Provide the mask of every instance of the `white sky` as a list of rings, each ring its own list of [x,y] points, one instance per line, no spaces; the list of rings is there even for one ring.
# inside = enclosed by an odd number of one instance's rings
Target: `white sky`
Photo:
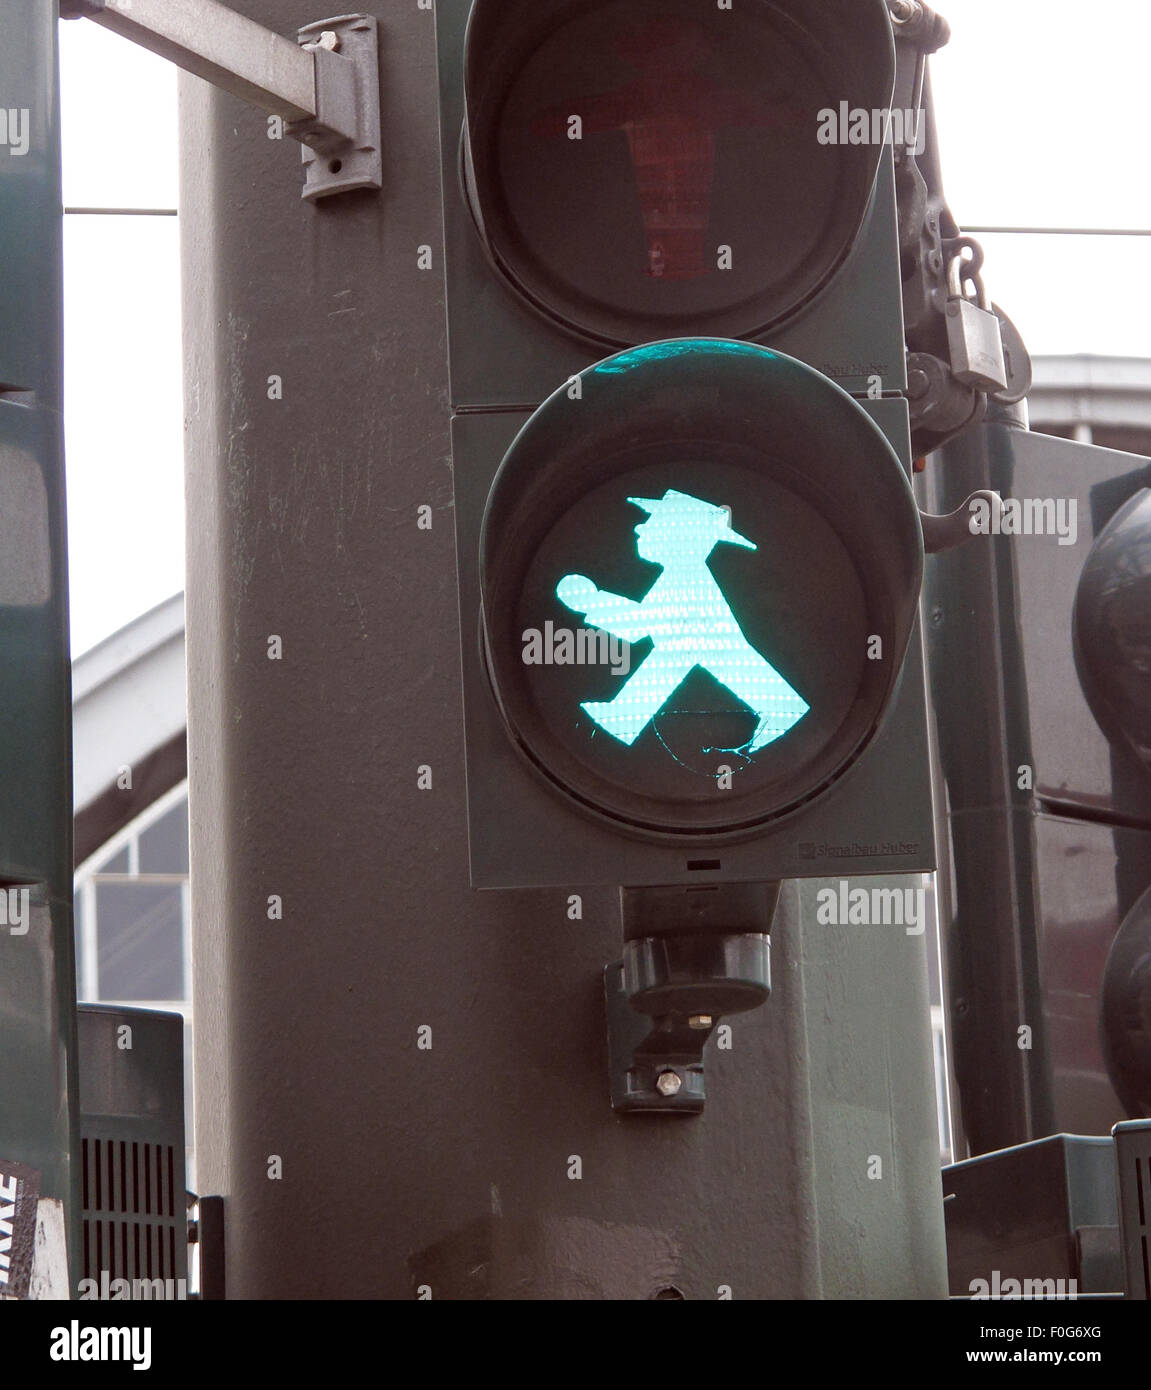
[[[67,458],[72,649],[77,655],[184,587],[184,547],[178,219],[170,217],[65,216],[65,426]],[[86,20],[61,22],[61,85],[65,206],[177,206],[175,69]]]
[[[937,0],[953,28],[952,42],[932,62],[947,198],[960,224],[1151,228],[1151,180],[1148,168],[1147,66],[1151,52],[1150,0],[1113,0],[1097,9],[1078,0]],[[77,655],[183,587],[182,413],[177,218],[69,216],[65,220],[65,371],[73,652]],[[176,207],[176,73],[168,64],[84,20],[60,23],[65,206]],[[1151,357],[1151,238],[1086,238],[986,236],[988,290],[1015,320],[1034,354],[1085,353]],[[285,148],[284,178],[300,180],[300,165]]]

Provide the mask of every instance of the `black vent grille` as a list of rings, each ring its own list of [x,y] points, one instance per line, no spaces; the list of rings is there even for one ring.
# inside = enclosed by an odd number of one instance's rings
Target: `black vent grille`
[[[175,1279],[183,1274],[182,1261],[177,1264],[177,1240],[185,1240],[184,1183],[177,1179],[177,1164],[174,1146],[87,1137],[82,1140],[83,1277],[99,1280],[105,1270],[109,1279]]]

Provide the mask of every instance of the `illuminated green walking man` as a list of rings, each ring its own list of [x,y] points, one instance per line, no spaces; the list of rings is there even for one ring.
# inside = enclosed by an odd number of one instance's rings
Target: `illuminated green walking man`
[[[717,544],[730,543],[755,551],[756,545],[731,529],[728,510],[676,490],[668,490],[661,500],[628,498],[649,515],[635,529],[639,557],[662,566],[664,571],[641,601],[602,591],[585,575],[567,575],[557,584],[557,598],[593,626],[632,644],[650,636],[655,647],[611,701],[582,703],[581,708],[606,732],[630,747],[695,667],[705,669],[757,715],[759,723],[744,750],[750,756],[791,729],[809,711],[809,706],[767,660],[749,644],[706,561]]]

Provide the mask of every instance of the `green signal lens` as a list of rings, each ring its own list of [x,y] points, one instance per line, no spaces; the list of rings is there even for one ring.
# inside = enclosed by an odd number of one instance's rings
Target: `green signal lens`
[[[793,358],[746,343],[688,338],[647,344],[591,366],[548,398],[513,439],[488,490],[480,533],[481,614],[489,687],[514,746],[552,787],[597,815],[652,837],[742,836],[824,794],[859,758],[890,706],[915,620],[923,560],[919,517],[903,460],[866,410],[832,382]]]

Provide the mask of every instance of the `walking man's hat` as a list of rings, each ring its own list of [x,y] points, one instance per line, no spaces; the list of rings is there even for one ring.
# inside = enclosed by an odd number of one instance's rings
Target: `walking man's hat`
[[[700,525],[711,522],[715,529],[716,541],[734,544],[753,550],[758,548],[756,544],[733,530],[730,523],[730,512],[726,509],[670,488],[661,500],[630,497],[628,501],[653,516],[663,508],[675,511],[679,519],[691,521]]]

